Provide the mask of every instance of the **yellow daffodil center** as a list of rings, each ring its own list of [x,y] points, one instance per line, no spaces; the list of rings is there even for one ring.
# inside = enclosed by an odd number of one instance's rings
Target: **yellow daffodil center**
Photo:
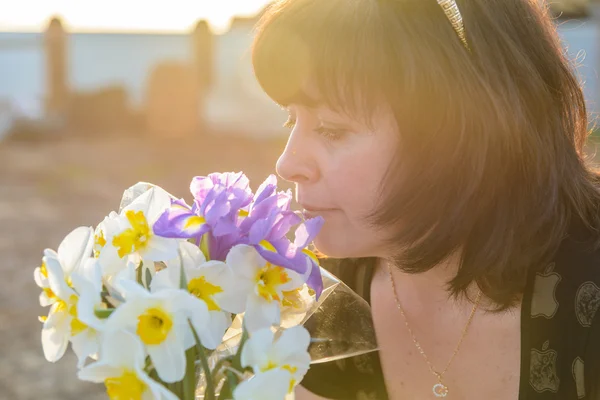
[[[88,328],[88,326],[82,322],[77,318],[77,298],[74,294],[71,298],[72,304],[69,309],[69,313],[73,318],[70,325],[71,327],[71,336],[75,336],[82,332]]]
[[[68,312],[68,306],[66,302],[64,300],[58,299],[58,300],[54,309],[54,313]]]
[[[146,345],[156,345],[162,343],[167,337],[173,326],[173,322],[169,314],[168,314],[159,308],[148,308],[146,312],[138,317],[137,334]]]
[[[279,301],[281,300],[278,293],[279,286],[280,286],[290,281],[290,279],[283,267],[277,266],[268,263],[257,273],[256,278],[257,290],[259,295],[269,302],[274,301]]]
[[[278,367],[278,364],[271,360],[269,360],[267,364],[260,368],[261,373],[262,372],[266,372],[270,370]]]
[[[47,267],[45,263],[46,262],[42,262],[42,265],[40,267],[40,272],[43,277],[48,278],[48,274]]]
[[[184,226],[184,229],[196,228],[206,223],[206,221],[204,217],[199,216],[195,215],[188,218]]]
[[[46,296],[51,300],[56,299],[56,294],[48,287],[49,288],[44,288],[42,289]]]
[[[98,234],[94,236],[94,257],[97,258],[99,257],[101,249],[107,244],[106,240],[104,236],[104,233],[101,229]]]
[[[288,307],[299,309],[303,307],[304,303],[302,297],[300,293],[302,289],[302,287],[289,291],[283,291],[283,296],[282,305]]]
[[[113,238],[112,245],[118,248],[118,255],[122,258],[134,251],[139,251],[145,249],[152,234],[152,233],[145,216],[142,211],[135,212],[131,210],[126,212],[126,217],[130,223],[131,227]]]
[[[192,279],[188,284],[188,290],[191,294],[204,301],[207,305],[209,311],[220,311],[221,309],[214,300],[213,297],[216,294],[223,292],[223,290],[220,286],[214,285],[206,281],[204,276]]]
[[[148,388],[145,383],[139,379],[135,373],[131,371],[126,371],[119,377],[106,378],[105,383],[108,397],[112,400],[141,400],[144,393]]]
[[[264,248],[269,251],[274,252],[276,252],[276,250],[274,246],[269,242],[267,240],[263,240],[258,244]]]

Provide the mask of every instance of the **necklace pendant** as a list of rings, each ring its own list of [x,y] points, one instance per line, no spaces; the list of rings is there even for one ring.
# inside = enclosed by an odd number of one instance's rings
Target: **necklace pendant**
[[[437,397],[446,397],[449,391],[447,387],[440,382],[440,383],[435,384],[433,387],[433,394]]]

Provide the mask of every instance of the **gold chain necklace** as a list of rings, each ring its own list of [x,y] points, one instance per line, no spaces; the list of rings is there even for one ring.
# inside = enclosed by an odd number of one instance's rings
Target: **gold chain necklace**
[[[445,397],[448,395],[449,391],[448,387],[443,383],[443,376],[446,372],[457,354],[464,339],[478,307],[482,296],[481,290],[479,291],[467,322],[463,330],[459,341],[450,359],[442,372],[437,372],[434,368],[410,327],[404,310],[398,298],[396,287],[392,274],[391,267],[387,264],[391,284],[393,289],[393,292],[397,307],[403,317],[406,326],[416,347],[425,360],[431,373],[436,376],[438,381],[432,388],[433,392],[436,397]]]

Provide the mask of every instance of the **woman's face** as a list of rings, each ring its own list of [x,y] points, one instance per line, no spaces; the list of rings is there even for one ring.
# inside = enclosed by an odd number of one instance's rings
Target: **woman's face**
[[[380,183],[398,148],[398,135],[392,112],[381,111],[374,117],[371,130],[364,124],[319,104],[312,106],[292,104],[287,107],[290,116],[287,125],[292,130],[285,149],[277,163],[277,172],[283,179],[296,183],[296,199],[303,208],[307,218],[322,216],[326,222],[315,240],[315,245],[322,253],[335,258],[385,256],[385,249],[381,247],[385,232],[368,224],[365,218],[377,208],[379,197]]]

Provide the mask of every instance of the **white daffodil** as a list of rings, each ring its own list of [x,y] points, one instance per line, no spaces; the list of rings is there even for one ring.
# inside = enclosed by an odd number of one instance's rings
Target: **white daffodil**
[[[145,351],[138,338],[126,331],[121,330],[108,333],[104,336],[101,348],[101,357],[99,361],[90,364],[79,371],[78,376],[81,380],[105,384],[109,399],[114,400],[131,399],[150,400],[154,399],[163,400],[178,400],[177,396],[150,378],[144,369],[145,365]]]
[[[275,324],[279,324],[281,307],[286,304],[286,293],[295,291],[302,287],[305,281],[301,275],[288,269],[268,263],[252,246],[238,245],[232,248],[228,254],[226,260],[227,265],[234,272],[238,290],[246,295],[246,304],[244,318],[245,327],[251,332],[264,328],[270,327]]]
[[[136,334],[144,345],[161,380],[169,383],[179,381],[184,378],[186,365],[185,351],[194,345],[194,341],[188,321],[191,320],[200,338],[204,343],[203,329],[209,321],[207,305],[184,290],[178,289],[164,289],[152,294],[136,282],[122,279],[119,283],[125,302],[120,305],[107,320],[106,331],[125,329]]]
[[[78,358],[78,367],[82,367],[88,357],[97,358],[99,344],[105,321],[99,318],[95,314],[96,310],[106,309],[106,305],[102,301],[101,295],[102,289],[102,280],[100,268],[94,260],[87,264],[83,274],[72,274],[72,280],[73,286],[79,295],[77,301],[71,306],[71,310],[76,322],[72,327],[70,340],[74,351]]]
[[[90,261],[93,242],[93,229],[84,227],[80,227],[71,232],[59,245],[58,252],[48,249],[44,251],[43,264],[34,273],[35,280],[43,288],[43,294],[39,297],[46,305],[51,304],[50,312],[47,317],[39,317],[43,324],[41,337],[44,354],[47,360],[51,362],[57,362],[64,354],[71,336],[76,335],[85,327],[77,317],[77,306],[78,297],[77,293],[72,287],[72,277],[79,273],[84,273],[84,266]]]
[[[87,227],[79,227],[68,234],[59,245],[58,252],[50,249],[44,250],[44,255],[42,265],[34,270],[34,279],[36,283],[42,290],[40,297],[40,304],[44,307],[54,304],[58,299],[50,287],[48,272],[46,261],[49,258],[56,261],[60,267],[61,273],[65,281],[68,281],[72,273],[78,270],[91,256],[93,241],[93,232],[91,228]]]
[[[292,392],[294,386],[300,382],[308,370],[311,359],[307,350],[310,343],[310,336],[307,330],[301,326],[297,326],[284,330],[279,338],[274,341],[274,333],[269,329],[262,329],[252,333],[250,337],[243,347],[241,357],[241,363],[243,367],[251,367],[255,374],[259,375],[273,369],[279,369],[287,371],[288,392]]]
[[[153,279],[151,285],[152,292],[157,292],[164,289],[175,289],[180,288],[182,266],[184,272],[188,292],[204,302],[209,312],[209,323],[204,327],[202,336],[204,337],[203,345],[208,348],[214,349],[221,343],[224,333],[230,326],[232,321],[230,311],[242,313],[245,301],[245,295],[237,289],[234,275],[225,263],[218,261],[207,261],[199,247],[191,243],[185,241],[180,243],[180,257],[174,260],[166,261],[167,268],[158,272]],[[199,322],[193,325],[200,327]]]
[[[158,187],[153,187],[133,200],[115,219],[119,228],[115,228],[112,220],[104,221],[109,229],[105,237],[105,242],[99,253],[99,262],[106,274],[116,273],[126,266],[126,262],[134,257],[142,261],[145,269],[149,269],[153,275],[155,271],[153,262],[168,260],[177,257],[177,251],[180,239],[165,238],[155,235],[152,227],[161,214],[171,205],[171,196],[165,191]],[[145,279],[145,273],[141,276]]]
[[[118,252],[116,248],[110,245],[116,235],[120,234],[123,230],[120,215],[113,211],[96,227],[94,235],[94,246],[93,253],[95,258],[99,260],[104,280],[109,282],[113,280],[115,276],[125,268],[128,262],[136,260],[139,265],[139,257],[135,257],[135,260],[129,260],[134,257],[126,256],[122,258],[118,256]]]
[[[289,372],[279,369],[273,369],[264,373],[260,373],[253,376],[249,379],[242,382],[237,386],[233,393],[233,400],[284,400],[289,390]]]

